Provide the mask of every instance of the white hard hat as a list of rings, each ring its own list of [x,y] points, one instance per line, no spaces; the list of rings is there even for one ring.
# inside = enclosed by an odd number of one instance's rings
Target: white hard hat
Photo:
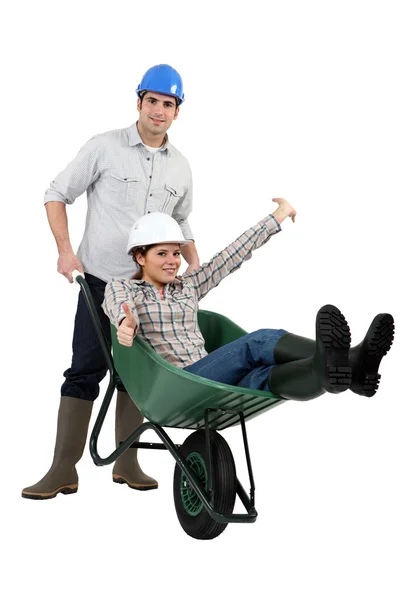
[[[137,247],[146,246],[154,244],[167,243],[187,244],[190,240],[185,240],[180,227],[174,218],[164,213],[158,212],[151,212],[139,218],[130,230],[127,249],[127,253],[130,254],[133,248]]]

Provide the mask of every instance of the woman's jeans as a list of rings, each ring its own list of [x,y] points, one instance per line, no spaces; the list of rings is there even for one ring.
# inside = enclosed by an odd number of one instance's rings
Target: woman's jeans
[[[73,338],[73,351],[71,367],[64,372],[65,381],[61,388],[61,396],[68,396],[93,401],[98,397],[100,389],[99,384],[107,372],[107,364],[89,313],[82,291],[80,291],[78,301]],[[104,299],[104,294],[106,283],[98,278],[85,273],[85,279],[89,287],[107,342],[111,347],[111,336],[110,323],[101,306]],[[118,382],[117,389],[121,391],[126,391],[122,384]]]
[[[268,380],[270,372],[275,364],[274,355],[275,346],[279,339],[287,332],[283,330],[261,329],[255,332],[247,334],[232,342],[219,348],[193,364],[185,368],[185,371],[222,383],[247,388],[269,391]]]

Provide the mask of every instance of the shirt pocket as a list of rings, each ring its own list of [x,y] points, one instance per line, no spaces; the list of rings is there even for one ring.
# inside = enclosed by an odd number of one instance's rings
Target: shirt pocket
[[[118,174],[114,172],[108,176],[108,186],[111,200],[113,204],[124,205],[133,205],[138,199],[139,196],[140,176],[127,176]]]
[[[191,321],[197,319],[197,315],[198,305],[197,299],[194,294],[186,290],[187,291],[177,291],[173,294],[173,298],[176,304],[179,308],[185,315],[185,320]]]
[[[163,201],[159,209],[160,211],[170,215],[172,215],[175,207],[179,200],[184,196],[185,190],[181,184],[170,183],[166,183],[165,188],[165,192]]]

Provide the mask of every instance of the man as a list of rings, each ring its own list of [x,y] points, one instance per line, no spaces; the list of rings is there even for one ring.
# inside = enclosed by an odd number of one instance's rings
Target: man
[[[137,123],[125,129],[111,131],[95,136],[83,146],[74,160],[52,182],[44,198],[49,223],[59,251],[58,271],[72,283],[72,270],[84,272],[106,334],[110,338],[110,325],[101,308],[106,283],[113,278],[122,279],[132,276],[132,262],[125,252],[129,231],[133,222],[146,213],[160,211],[173,216],[180,226],[185,239],[194,240],[187,220],[192,208],[192,179],[190,167],[185,157],[171,145],[166,132],[177,117],[184,98],[182,80],[178,72],[167,64],[151,67],[145,74],[137,89],[139,118]],[[80,293],[75,321],[72,366],[64,373],[65,381],[62,386],[53,463],[49,471],[38,483],[23,490],[22,497],[34,499],[54,498],[59,493],[75,493],[78,488],[78,477],[75,466],[82,456],[93,404],[99,393],[99,384],[106,374],[106,364],[82,294]],[[116,461],[113,471],[113,482],[125,483],[133,489],[146,490],[158,488],[157,481],[143,473],[137,461],[137,449],[129,449]],[[143,422],[143,418],[123,387],[118,386],[116,411],[116,442],[117,446],[136,427]],[[88,209],[84,234],[76,256],[69,239],[66,206],[87,191]],[[191,240],[182,252],[190,270],[198,269],[199,261],[195,245]]]

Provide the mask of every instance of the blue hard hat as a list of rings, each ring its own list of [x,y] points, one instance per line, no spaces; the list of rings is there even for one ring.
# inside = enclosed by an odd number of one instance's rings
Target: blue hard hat
[[[183,84],[180,74],[172,67],[166,64],[161,64],[152,67],[146,71],[136,91],[139,98],[144,91],[151,91],[166,95],[170,95],[176,98],[178,106],[184,101]]]

